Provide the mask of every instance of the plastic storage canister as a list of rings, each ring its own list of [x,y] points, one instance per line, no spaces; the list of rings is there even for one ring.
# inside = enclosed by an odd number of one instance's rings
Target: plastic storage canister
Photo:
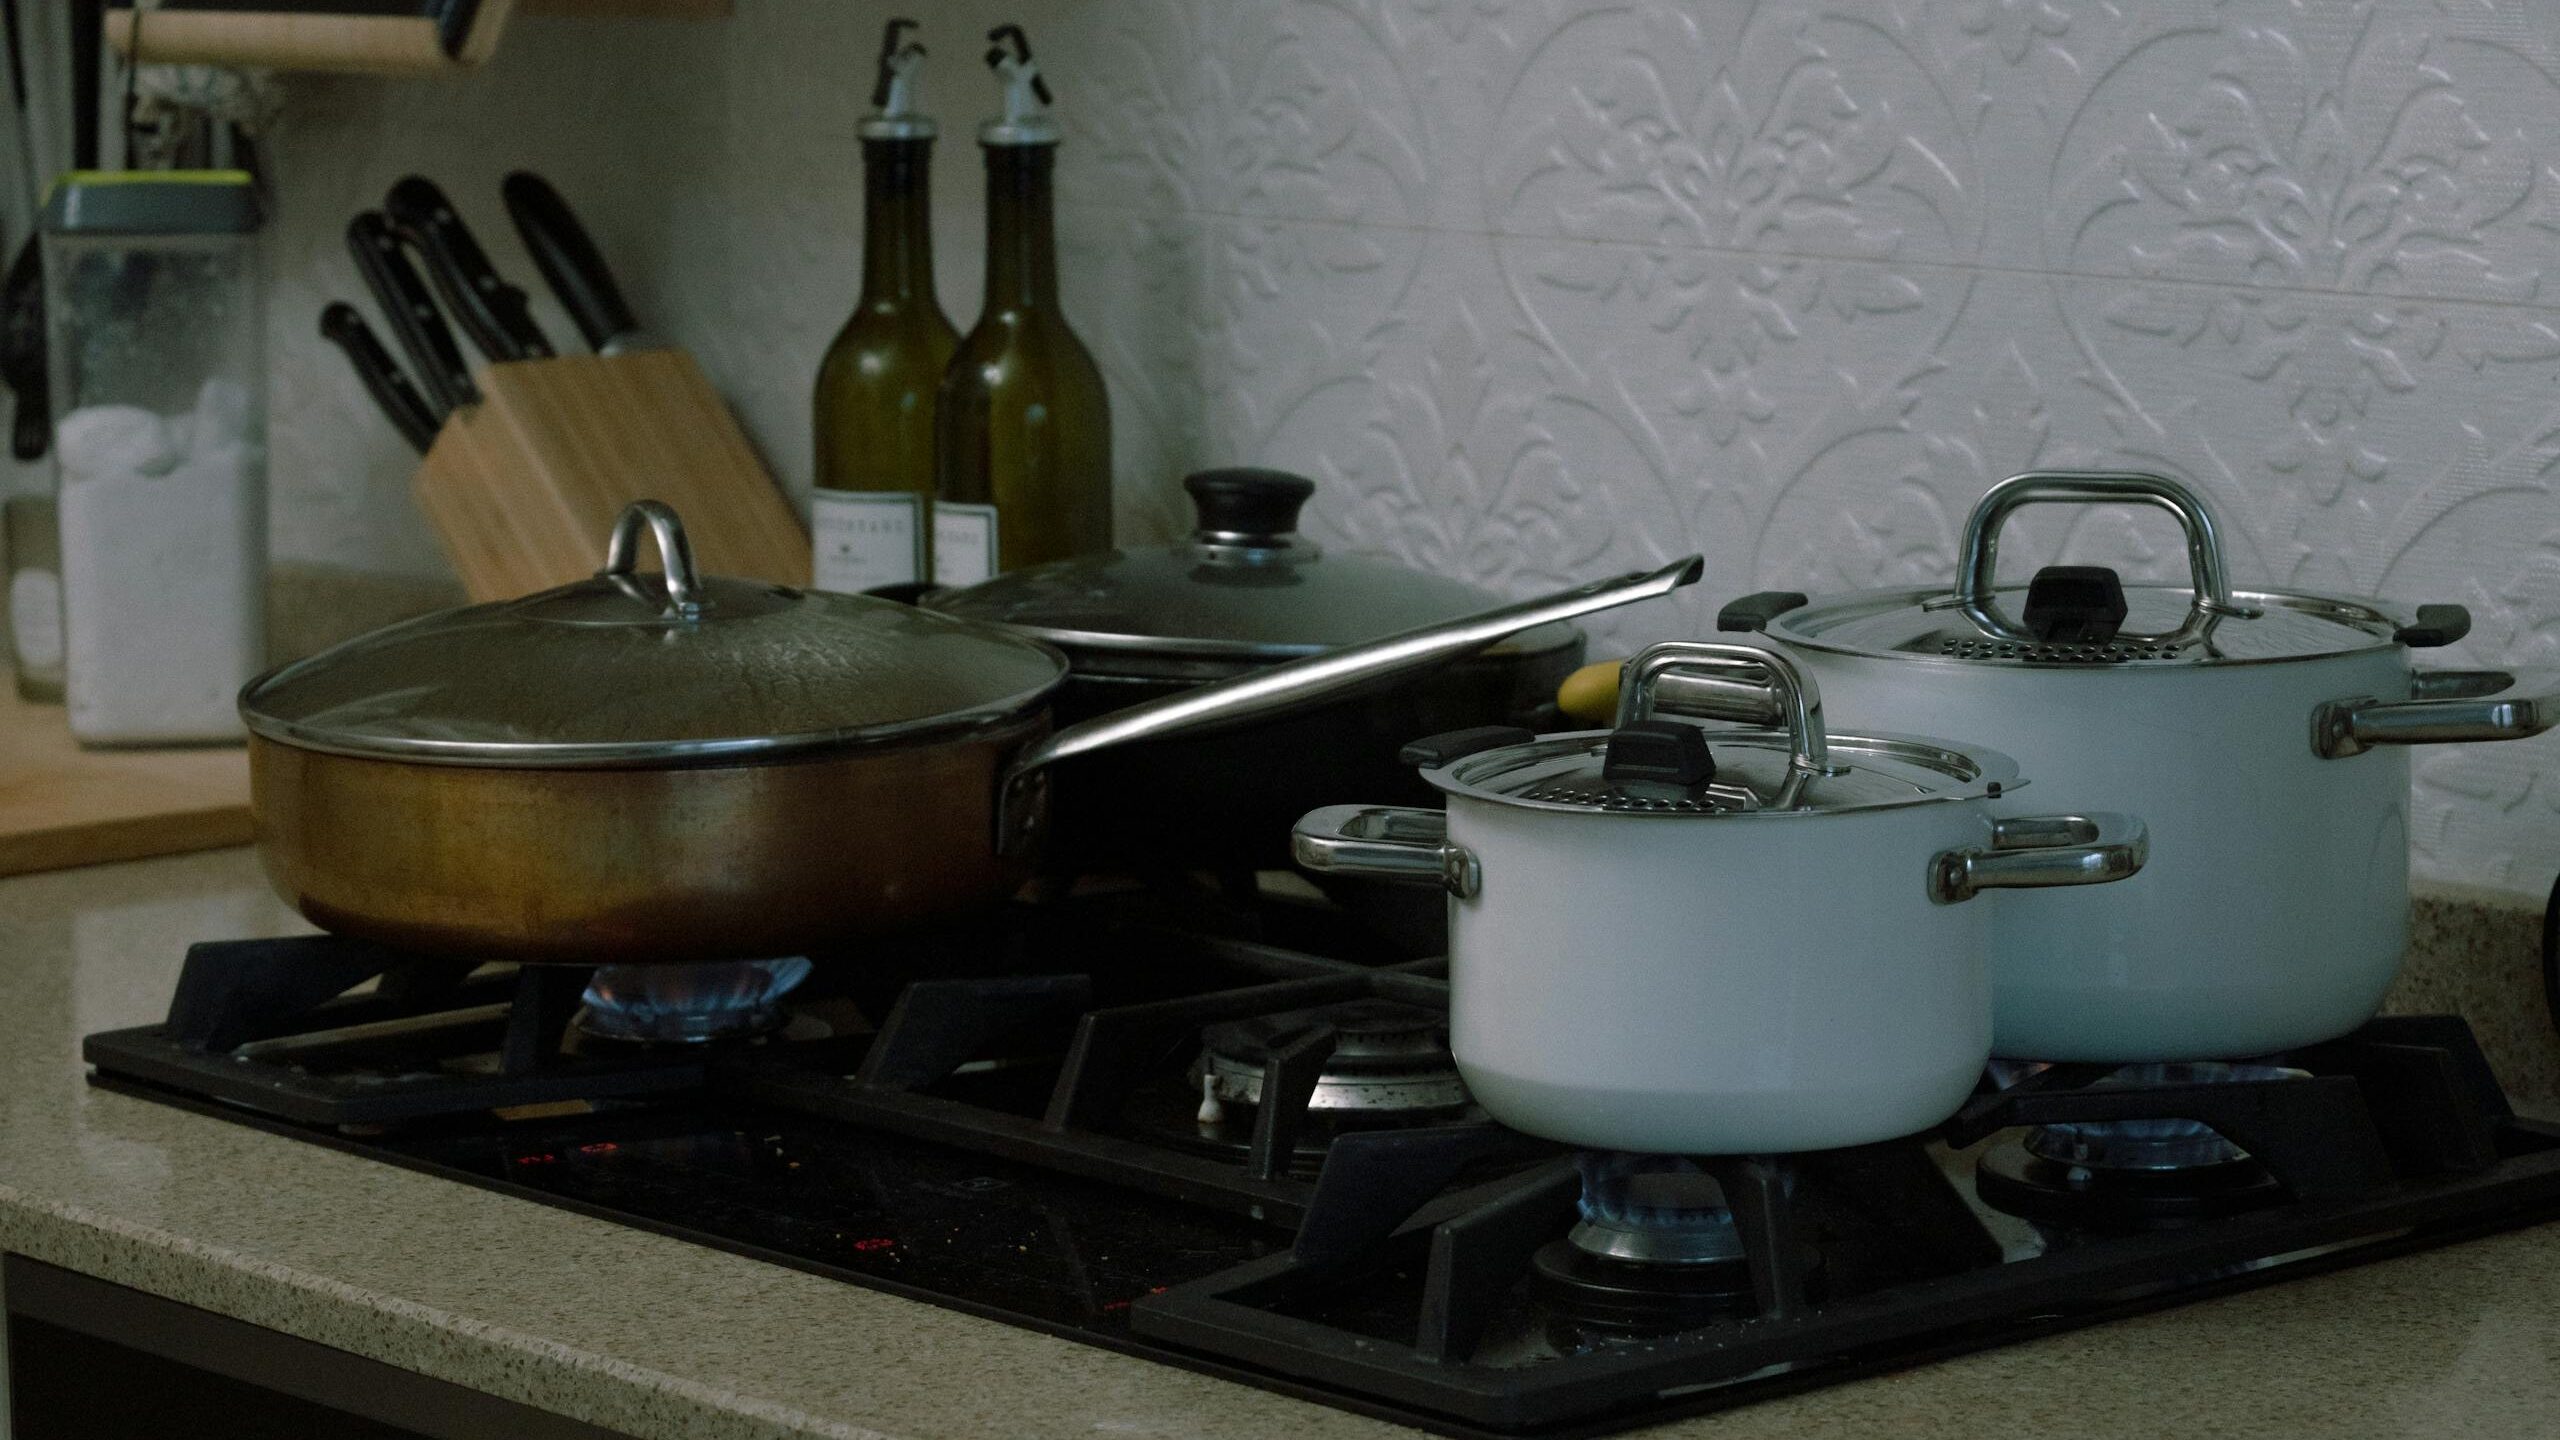
[[[62,570],[67,702],[71,731],[86,745],[225,741],[242,736],[233,697],[264,663],[265,441],[257,200],[244,172],[80,172],[63,178],[46,203],[43,238]]]

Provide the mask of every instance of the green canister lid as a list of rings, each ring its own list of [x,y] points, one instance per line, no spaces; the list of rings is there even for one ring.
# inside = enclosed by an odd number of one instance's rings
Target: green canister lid
[[[239,170],[77,171],[66,173],[52,188],[42,214],[46,233],[78,235],[213,235],[254,233],[261,224],[260,208],[249,172]]]

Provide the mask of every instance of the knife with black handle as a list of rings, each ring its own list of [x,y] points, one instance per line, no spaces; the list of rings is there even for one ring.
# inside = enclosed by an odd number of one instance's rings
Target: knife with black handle
[[[530,256],[593,350],[608,355],[663,348],[665,343],[641,328],[622,295],[605,260],[563,197],[542,177],[526,170],[509,174],[501,186],[506,207]]]
[[[396,429],[422,455],[432,444],[439,427],[434,411],[393,360],[356,308],[342,301],[333,301],[321,312],[320,333],[343,349],[357,376]]]
[[[453,409],[476,403],[479,397],[462,353],[427,287],[381,212],[367,211],[355,216],[345,231],[349,251],[362,278],[435,405],[433,413],[439,418]]]
[[[413,174],[392,186],[383,210],[401,238],[417,249],[441,297],[473,342],[494,361],[550,357],[556,352],[531,317],[524,292],[499,276],[463,220],[439,188],[430,181]]]

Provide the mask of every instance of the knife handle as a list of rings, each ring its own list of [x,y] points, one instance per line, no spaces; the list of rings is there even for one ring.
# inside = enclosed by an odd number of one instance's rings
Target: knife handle
[[[479,398],[466,363],[432,296],[380,212],[366,211],[350,220],[345,238],[355,266],[440,412],[476,403]]]
[[[619,291],[608,265],[563,197],[543,178],[525,170],[507,175],[501,187],[505,205],[531,258],[592,349],[603,350],[612,339],[638,329],[636,318]]]
[[[549,357],[555,352],[531,317],[524,291],[501,278],[439,186],[414,174],[395,184],[386,197],[383,211],[404,240],[417,248],[438,291],[473,342],[493,361]]]
[[[359,312],[345,302],[333,301],[321,312],[320,333],[344,350],[355,373],[395,428],[422,455],[432,444],[439,427],[433,411],[393,360]]]

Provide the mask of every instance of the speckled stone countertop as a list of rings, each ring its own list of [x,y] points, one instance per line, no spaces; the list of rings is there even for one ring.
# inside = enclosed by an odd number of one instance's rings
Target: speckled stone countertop
[[[1201,1436],[1225,1440],[1329,1440],[1415,1433],[1326,1408],[867,1291],[87,1087],[76,1052],[81,1034],[159,1018],[188,940],[302,929],[266,892],[249,852],[236,850],[0,881],[0,1248],[643,1437]],[[1670,1425],[1654,1436],[2126,1437],[2188,1434],[2548,1436],[2560,1430],[2560,1226],[2545,1226]],[[2502,984],[2525,926],[2512,903],[2462,900],[2421,913],[2424,943],[2457,942]],[[2416,969],[2429,990],[2497,1002],[2506,991],[2437,955]],[[2506,1027],[2550,1049],[2538,1018]]]

